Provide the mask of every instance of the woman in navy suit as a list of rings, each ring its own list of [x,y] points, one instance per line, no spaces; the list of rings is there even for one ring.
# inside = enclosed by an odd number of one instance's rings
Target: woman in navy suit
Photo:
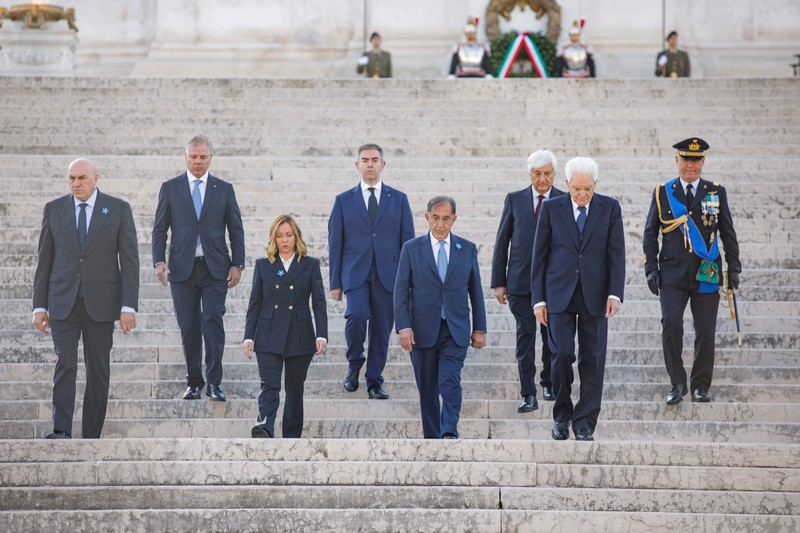
[[[313,356],[325,353],[327,346],[327,310],[319,259],[307,256],[307,248],[296,221],[289,215],[280,215],[271,224],[266,258],[260,258],[256,262],[250,299],[246,319],[243,348],[246,357],[252,360],[252,351],[256,353],[262,389],[258,399],[258,421],[251,431],[252,438],[273,438],[274,424],[280,401],[281,375],[285,367],[285,403],[282,424],[283,438],[297,438],[301,436],[303,424],[303,396],[305,379]],[[314,325],[309,301],[313,304]]]

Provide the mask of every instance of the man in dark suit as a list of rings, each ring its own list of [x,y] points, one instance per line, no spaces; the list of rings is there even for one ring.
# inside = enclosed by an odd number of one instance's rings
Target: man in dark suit
[[[565,169],[569,194],[544,202],[536,231],[531,272],[531,290],[535,316],[540,323],[548,326],[548,340],[552,354],[551,373],[556,400],[553,408],[554,426],[551,435],[556,441],[569,438],[569,425],[572,424],[576,440],[592,440],[601,406],[607,343],[607,320],[619,311],[623,297],[625,278],[625,257],[624,234],[620,205],[614,198],[593,193],[598,177],[598,164],[592,158],[576,157],[567,162]],[[579,346],[577,361],[580,380],[580,395],[578,403],[573,406],[571,390],[574,377],[572,364],[576,361],[574,341],[577,327]]]
[[[139,264],[136,230],[130,206],[127,202],[100,192],[96,187],[98,176],[94,165],[89,159],[77,159],[69,165],[69,183],[71,194],[50,202],[45,206],[39,241],[33,293],[33,325],[44,334],[50,326],[57,357],[53,383],[53,413],[54,431],[47,435],[48,439],[71,438],[75,398],[79,338],[83,341],[86,378],[82,420],[82,437],[99,439],[104,423],[108,399],[110,368],[110,353],[113,343],[114,323],[118,318],[122,332],[126,334],[136,326],[135,314],[138,306]]]
[[[431,231],[425,235],[409,241],[402,248],[394,292],[395,321],[401,347],[410,352],[420,399],[420,406],[424,438],[458,438],[457,428],[462,400],[461,373],[465,361],[468,345],[481,350],[485,345],[486,317],[478,263],[476,245],[449,232],[457,217],[455,200],[446,196],[438,196],[429,200],[425,217]],[[470,327],[470,305],[473,325]]]
[[[643,233],[643,245],[648,286],[655,295],[660,296],[662,319],[662,341],[665,362],[672,386],[667,396],[667,405],[679,404],[688,392],[686,371],[683,365],[683,316],[686,306],[690,300],[695,332],[694,355],[690,383],[693,402],[710,402],[708,392],[711,384],[715,357],[715,336],[720,287],[724,282],[718,242],[721,237],[728,266],[727,288],[733,291],[738,289],[741,269],[738,244],[725,188],[718,184],[701,179],[705,153],[709,146],[703,139],[693,137],[673,145],[679,177],[657,187],[654,193]],[[658,240],[659,233],[662,239],[660,251]]]
[[[369,399],[389,399],[382,386],[384,381],[382,374],[386,363],[393,318],[392,295],[400,251],[404,242],[414,237],[413,219],[406,194],[381,182],[380,175],[385,166],[383,149],[375,144],[365,144],[359,148],[357,161],[355,165],[362,177],[359,185],[338,195],[335,200],[329,220],[329,270],[331,295],[334,300],[341,302],[343,291],[347,298],[345,334],[347,350],[348,369],[343,381],[344,389],[349,392],[357,391],[360,371],[366,360],[366,380]],[[369,352],[366,358],[363,351],[369,322]]]
[[[215,401],[226,401],[225,396],[220,386],[223,374],[222,361],[225,339],[223,320],[227,290],[238,285],[244,267],[245,253],[244,232],[239,208],[232,185],[208,173],[212,157],[212,145],[205,136],[196,136],[187,143],[185,154],[188,171],[163,183],[160,190],[152,237],[152,254],[156,276],[163,286],[170,286],[175,312],[180,329],[187,368],[187,389],[183,395],[183,399],[200,399],[202,386],[207,382],[206,395]],[[202,340],[206,348],[206,372],[204,381],[202,369]],[[171,229],[168,264],[165,258],[167,235]],[[226,229],[233,257],[229,253],[225,238]]]
[[[533,314],[530,289],[532,251],[537,221],[543,201],[565,194],[552,186],[556,174],[557,160],[554,154],[547,150],[538,150],[529,156],[527,164],[532,186],[507,195],[497,234],[493,257],[491,282],[495,297],[500,304],[508,303],[516,322],[516,354],[522,402],[518,409],[521,414],[537,410],[535,376],[535,346],[537,322]],[[540,380],[544,400],[554,400],[550,371],[551,354],[547,341],[547,327],[539,325],[543,341]]]

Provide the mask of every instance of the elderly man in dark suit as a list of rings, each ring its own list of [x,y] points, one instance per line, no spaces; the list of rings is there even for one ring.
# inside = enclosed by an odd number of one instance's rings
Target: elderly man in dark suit
[[[425,217],[430,227],[429,233],[405,243],[401,252],[394,292],[395,321],[401,347],[410,352],[420,399],[420,405],[424,438],[454,439],[458,437],[457,427],[462,400],[461,373],[469,346],[479,349],[485,347],[486,317],[478,263],[476,246],[471,242],[452,234],[450,230],[457,218],[455,200],[446,196],[438,196],[429,200]],[[470,310],[473,318],[470,327]]]
[[[385,166],[383,149],[375,144],[364,144],[358,150],[358,160],[354,163],[362,178],[357,186],[336,196],[329,220],[329,271],[331,298],[341,302],[343,293],[347,298],[345,333],[348,367],[343,382],[345,391],[352,392],[358,390],[360,369],[366,363],[365,377],[369,399],[389,399],[383,387],[384,379],[382,375],[386,362],[393,319],[392,296],[400,251],[404,242],[414,237],[413,219],[406,194],[383,183],[380,176]],[[364,344],[369,331],[368,358],[364,354]]]
[[[79,339],[83,341],[86,378],[82,420],[82,437],[99,438],[103,428],[107,407],[110,370],[110,353],[113,343],[114,322],[119,319],[120,329],[126,334],[136,326],[135,314],[138,306],[139,264],[136,230],[130,206],[127,202],[100,192],[96,187],[98,176],[94,165],[89,159],[77,159],[69,165],[70,194],[50,202],[45,206],[38,247],[38,257],[34,280],[33,325],[44,334],[50,326],[57,357],[53,383],[53,414],[54,430],[45,438],[52,439],[71,438],[75,398]]]
[[[556,156],[548,150],[538,150],[530,155],[527,163],[531,186],[507,195],[497,234],[493,257],[491,281],[495,297],[500,304],[508,304],[516,322],[516,354],[522,402],[518,408],[519,413],[532,412],[538,408],[535,380],[535,346],[537,323],[532,310],[530,286],[532,247],[541,207],[545,200],[563,195],[563,191],[553,187],[557,164]],[[540,384],[543,390],[543,400],[554,400],[550,371],[551,354],[547,341],[547,327],[539,325],[543,341],[542,352],[542,369],[540,373]]]
[[[592,158],[576,157],[567,162],[565,169],[569,194],[544,202],[536,232],[531,273],[531,290],[535,316],[540,323],[548,326],[548,340],[552,354],[551,373],[556,400],[553,408],[554,426],[551,436],[558,441],[569,438],[569,425],[572,424],[576,440],[592,440],[601,406],[607,343],[608,318],[616,315],[622,303],[625,280],[625,257],[624,234],[620,205],[614,198],[593,193],[598,177],[598,165]],[[573,405],[571,391],[574,376],[572,366],[575,361],[575,343],[576,325],[579,344],[577,361],[580,378],[580,395],[578,403]]]
[[[156,277],[164,287],[170,286],[175,312],[180,329],[187,368],[187,388],[183,395],[184,399],[200,399],[202,386],[207,382],[206,395],[215,401],[226,401],[225,396],[220,386],[223,374],[222,361],[225,339],[223,319],[227,290],[236,286],[239,282],[245,259],[244,232],[239,208],[232,185],[210,174],[208,170],[212,159],[212,145],[205,136],[195,136],[186,146],[185,154],[188,171],[163,183],[159,195],[152,236],[152,254]],[[202,372],[202,345],[204,340],[206,349],[206,368],[205,381]],[[167,234],[171,231],[168,264],[166,256]],[[228,251],[225,235],[227,229],[232,255]]]

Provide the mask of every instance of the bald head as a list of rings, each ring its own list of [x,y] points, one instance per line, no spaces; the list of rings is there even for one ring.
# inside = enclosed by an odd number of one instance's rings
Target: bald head
[[[77,199],[83,202],[87,201],[93,194],[95,190],[98,177],[94,164],[91,160],[84,158],[78,158],[69,165],[69,183],[71,194]]]

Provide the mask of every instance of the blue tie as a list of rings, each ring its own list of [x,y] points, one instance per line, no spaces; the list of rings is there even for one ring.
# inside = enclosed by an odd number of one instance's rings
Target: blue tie
[[[586,208],[587,207],[583,206],[578,207],[579,213],[577,220],[577,225],[579,233],[582,239],[587,217],[586,212]]]
[[[80,211],[78,221],[78,233],[79,243],[82,250],[84,247],[87,231],[87,226],[86,211],[85,209],[87,205],[86,203],[79,203]]]
[[[447,256],[445,248],[445,240],[439,240],[439,246],[437,262],[438,272],[441,280],[444,282],[446,276],[448,263],[447,260]],[[443,303],[442,301],[441,318],[445,319],[444,301]]]
[[[199,221],[202,206],[202,202],[200,190],[201,179],[196,179],[194,182],[195,185],[192,191],[192,198],[196,215]],[[196,245],[197,246],[201,245],[199,233],[198,234]]]

